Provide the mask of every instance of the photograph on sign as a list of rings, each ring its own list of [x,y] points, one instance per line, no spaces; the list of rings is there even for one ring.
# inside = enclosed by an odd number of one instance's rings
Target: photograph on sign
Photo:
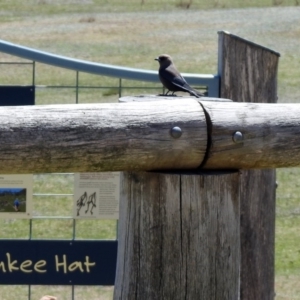
[[[73,216],[77,219],[118,219],[119,215],[119,206],[120,184],[120,172],[102,172],[100,173],[75,173],[74,178],[75,185],[74,190],[74,195]]]
[[[26,174],[24,175],[0,175],[0,218],[5,219],[23,219],[31,218],[32,212],[32,205],[33,183],[33,178],[32,174]]]

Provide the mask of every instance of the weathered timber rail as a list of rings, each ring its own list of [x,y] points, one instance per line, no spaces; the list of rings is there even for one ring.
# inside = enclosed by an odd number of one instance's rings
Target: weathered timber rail
[[[246,169],[300,166],[300,143],[299,126],[300,104],[241,103],[217,101],[204,101],[189,97],[157,97],[158,101],[153,101],[153,97],[149,97],[151,101],[105,104],[59,105],[12,107],[0,107],[0,154],[0,173],[57,172],[110,171],[140,170],[193,169],[200,167],[207,169]],[[180,138],[171,132],[174,127],[181,128]],[[212,97],[202,100],[217,100]]]

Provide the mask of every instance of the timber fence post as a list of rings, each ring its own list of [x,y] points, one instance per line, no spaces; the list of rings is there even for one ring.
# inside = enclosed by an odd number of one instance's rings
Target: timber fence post
[[[240,242],[239,237],[239,172],[217,172],[196,173],[183,171],[179,173],[141,172],[123,172],[121,182],[120,214],[118,238],[118,255],[114,299],[146,300],[165,299],[179,300],[186,299],[220,299],[224,300],[238,299],[239,289]]]
[[[275,188],[276,172],[274,168],[267,170],[243,170],[241,176],[240,192],[241,218],[241,272],[240,299],[255,300],[261,299],[268,300],[275,299],[274,288],[275,215]],[[219,32],[219,58],[218,67],[221,80],[220,85],[220,97],[242,102],[260,102],[275,103],[277,99],[277,74],[279,54],[276,52],[226,32]]]

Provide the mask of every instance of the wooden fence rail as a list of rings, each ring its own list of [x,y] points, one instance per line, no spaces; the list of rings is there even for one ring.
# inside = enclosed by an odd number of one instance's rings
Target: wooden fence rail
[[[204,101],[193,98],[168,97],[162,101],[158,95],[158,101],[153,101],[153,97],[145,97],[143,102],[137,102],[113,104],[98,104],[8,107],[0,108],[0,173],[7,173],[108,171],[144,170],[196,169],[200,166],[206,169],[254,169],[300,166],[300,137],[299,133],[300,104],[283,104],[243,103],[216,101]]]

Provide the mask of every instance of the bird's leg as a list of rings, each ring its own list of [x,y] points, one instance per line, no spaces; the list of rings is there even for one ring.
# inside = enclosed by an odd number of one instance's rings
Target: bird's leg
[[[165,93],[165,95],[169,95],[167,94],[171,91],[169,90]]]

